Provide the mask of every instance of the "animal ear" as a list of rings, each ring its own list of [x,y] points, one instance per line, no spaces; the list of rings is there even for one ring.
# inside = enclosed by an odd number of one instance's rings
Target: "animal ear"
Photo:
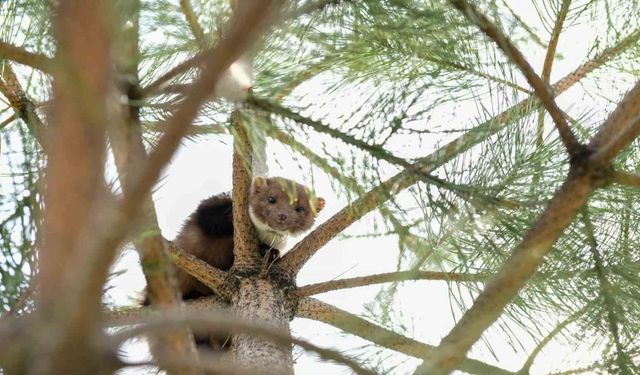
[[[251,188],[253,193],[258,193],[263,186],[264,188],[267,184],[267,180],[263,177],[261,176],[257,176],[253,178],[252,183],[252,188]]]
[[[316,198],[316,204],[315,209],[317,215],[324,207],[325,205],[325,199],[320,197]]]

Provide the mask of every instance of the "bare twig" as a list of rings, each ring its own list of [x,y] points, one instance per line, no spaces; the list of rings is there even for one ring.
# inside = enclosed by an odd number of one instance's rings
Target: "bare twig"
[[[418,358],[422,358],[434,348],[432,345],[426,344],[396,333],[338,308],[313,298],[305,298],[300,301],[296,315],[298,317],[310,319],[325,323],[384,347]],[[513,375],[513,373],[495,366],[477,360],[465,358],[457,368],[468,373],[484,375]]]
[[[1,41],[0,42],[0,57],[5,59],[14,61],[17,63],[29,66],[47,73],[51,73],[52,60],[46,56],[30,52],[20,47]]]
[[[297,289],[294,294],[300,297],[304,297],[336,290],[370,285],[375,284],[399,281],[420,280],[435,280],[459,282],[483,282],[489,279],[493,275],[477,274],[469,274],[450,272],[422,271],[406,271],[385,273],[347,279],[335,280],[314,284],[303,286]]]
[[[522,54],[502,31],[474,6],[468,3],[464,0],[450,0],[451,3],[464,14],[467,18],[478,26],[487,36],[491,38],[520,69],[529,83],[533,88],[537,97],[538,97],[553,119],[558,130],[561,139],[570,155],[574,157],[580,153],[583,147],[578,141],[572,131],[562,111],[555,102],[553,90],[545,81],[538,76]]]

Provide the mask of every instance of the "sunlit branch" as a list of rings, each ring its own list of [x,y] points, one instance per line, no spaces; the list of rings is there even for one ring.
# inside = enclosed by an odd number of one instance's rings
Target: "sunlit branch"
[[[383,347],[421,359],[435,347],[396,333],[386,328],[377,325],[350,313],[316,299],[307,297],[300,300],[296,317],[319,321],[360,337]],[[468,373],[483,375],[513,375],[513,373],[495,366],[473,359],[465,358],[457,368]]]
[[[417,182],[414,176],[406,170],[397,174],[366,193],[350,205],[344,208],[308,235],[283,257],[281,263],[285,270],[293,275],[297,273],[319,248],[323,246],[343,230],[388,199]],[[425,157],[418,159],[416,166],[425,173],[429,173],[452,159],[523,117],[532,110],[537,108],[535,98],[531,96],[498,115],[479,125]],[[567,90],[587,75],[627,49],[640,39],[640,30],[636,30],[615,46],[605,50],[599,55],[583,64],[571,73],[556,83],[553,87],[557,95]]]
[[[200,331],[241,333],[259,336],[271,341],[281,344],[293,344],[319,355],[321,359],[330,361],[347,366],[357,374],[368,375],[376,375],[372,371],[364,368],[353,360],[336,350],[322,348],[307,341],[293,337],[288,332],[260,322],[246,320],[234,313],[221,311],[210,312],[189,311],[178,310],[171,312],[164,312],[160,315],[136,319],[132,318],[121,322],[124,325],[136,325],[136,327],[120,331],[112,336],[110,341],[114,344],[118,345],[131,338],[150,332],[156,332],[178,326],[189,326],[193,329]]]
[[[611,181],[617,184],[633,187],[640,187],[640,175],[634,173],[623,171],[613,171],[611,177]]]
[[[403,271],[399,272],[391,272],[347,279],[335,280],[299,287],[294,293],[298,296],[305,297],[330,291],[390,282],[417,280],[434,280],[454,282],[483,282],[489,279],[493,275],[477,274],[468,274],[452,272],[420,271]]]
[[[613,294],[613,288],[605,273],[604,264],[599,250],[592,223],[586,206],[582,213],[582,220],[584,224],[584,229],[592,256],[594,260],[594,265],[600,289],[600,295],[602,296],[606,313],[606,318],[608,325],[616,350],[616,361],[619,368],[617,369],[622,373],[627,373],[629,364],[628,359],[625,353],[625,350],[620,338],[620,329],[617,315],[620,308]]]
[[[0,42],[0,57],[1,57],[7,60],[11,60],[22,65],[26,65],[44,72],[47,73],[51,73],[52,60],[46,56],[30,52],[20,47],[1,41]]]
[[[561,139],[572,158],[581,152],[582,148],[572,131],[561,109],[557,106],[552,89],[548,84],[536,74],[534,70],[522,54],[502,31],[474,6],[468,3],[464,0],[450,0],[451,3],[459,10],[471,21],[477,25],[487,36],[491,38],[520,69],[529,83],[534,89],[535,93],[549,113],[554,121],[560,135]]]

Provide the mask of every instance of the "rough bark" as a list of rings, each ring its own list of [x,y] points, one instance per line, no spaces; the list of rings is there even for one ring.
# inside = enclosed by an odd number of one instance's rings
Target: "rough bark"
[[[239,316],[254,321],[254,320],[264,322],[282,330],[289,331],[289,322],[292,316],[291,306],[287,304],[288,300],[283,290],[266,279],[256,278],[247,278],[241,280],[238,294],[233,297],[233,307]],[[292,345],[277,343],[246,335],[238,335],[233,338],[233,351],[236,362],[248,366],[263,367],[289,374],[293,374]]]

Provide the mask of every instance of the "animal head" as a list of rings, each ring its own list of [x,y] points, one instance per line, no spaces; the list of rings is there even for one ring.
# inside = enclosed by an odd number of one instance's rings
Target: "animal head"
[[[307,187],[294,181],[280,177],[255,177],[252,182],[250,197],[250,210],[256,226],[263,227],[258,229],[270,229],[278,232],[296,234],[306,231],[312,226],[318,213],[324,208],[325,200],[317,196]]]

